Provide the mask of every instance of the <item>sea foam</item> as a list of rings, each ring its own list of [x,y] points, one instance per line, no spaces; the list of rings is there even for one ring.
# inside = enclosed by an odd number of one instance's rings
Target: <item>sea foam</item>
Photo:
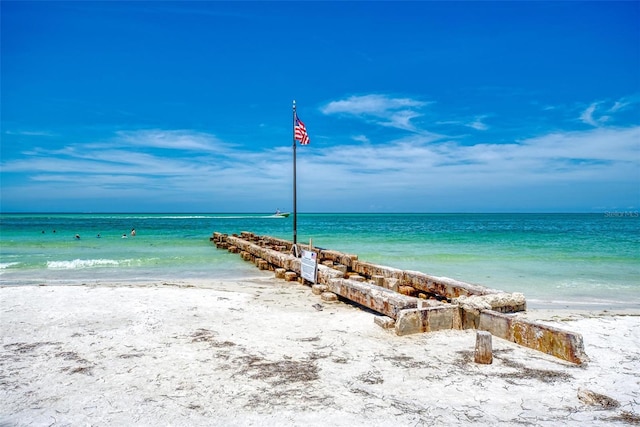
[[[0,269],[5,269],[10,268],[13,266],[21,264],[18,262],[9,262],[7,263],[0,263]]]
[[[71,261],[47,261],[47,268],[54,269],[78,269],[96,267],[100,267],[111,266],[116,267],[122,265],[122,263],[128,264],[130,260],[120,261],[108,259],[92,259],[84,260],[80,259],[76,259]]]

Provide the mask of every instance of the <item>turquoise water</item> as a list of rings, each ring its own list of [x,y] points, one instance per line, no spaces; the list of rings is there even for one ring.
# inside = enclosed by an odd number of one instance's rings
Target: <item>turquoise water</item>
[[[415,270],[508,291],[523,292],[531,306],[551,305],[560,307],[595,306],[640,308],[640,218],[632,213],[619,215],[593,214],[298,214],[298,241],[307,244],[311,238],[315,246],[356,254],[363,260],[403,269]],[[182,279],[221,279],[270,276],[236,256],[215,248],[209,241],[212,232],[235,233],[250,231],[292,240],[292,218],[275,218],[270,215],[185,214],[2,214],[0,232],[0,285],[52,284],[133,281],[176,281]],[[136,236],[129,236],[132,228],[136,228]]]

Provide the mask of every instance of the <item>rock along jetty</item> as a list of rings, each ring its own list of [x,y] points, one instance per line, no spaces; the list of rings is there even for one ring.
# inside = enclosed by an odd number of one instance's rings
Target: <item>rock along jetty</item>
[[[380,313],[375,319],[376,323],[385,328],[395,328],[396,335],[401,335],[450,329],[474,329],[545,353],[576,364],[588,362],[581,335],[518,317],[516,313],[526,311],[526,301],[522,293],[509,293],[447,278],[428,275],[417,271],[400,270],[359,260],[357,255],[349,254],[298,244],[299,249],[316,252],[318,267],[316,283],[312,284],[312,292],[326,302],[336,301],[341,297]],[[239,253],[244,260],[255,263],[259,269],[274,271],[276,278],[303,283],[308,282],[301,277],[301,259],[293,255],[292,242],[268,236],[258,236],[250,232],[230,235],[214,232],[210,239],[218,248],[227,250],[232,253]],[[478,338],[486,339],[486,334],[479,334]]]

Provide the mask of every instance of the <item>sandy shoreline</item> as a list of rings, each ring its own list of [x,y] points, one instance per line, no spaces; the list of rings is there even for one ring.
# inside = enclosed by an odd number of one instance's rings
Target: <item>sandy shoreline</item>
[[[448,331],[399,337],[373,323],[375,313],[344,303],[325,304],[305,286],[268,279],[233,281],[159,283],[142,285],[110,284],[75,286],[0,287],[2,346],[0,350],[0,425],[110,425],[215,425],[234,426],[257,425],[524,425],[541,426],[572,425],[640,425],[640,310],[598,312],[543,310],[528,310],[527,315],[582,334],[590,363],[580,367],[493,337],[494,364],[478,365],[473,362],[475,331]],[[589,401],[590,392],[608,397]]]

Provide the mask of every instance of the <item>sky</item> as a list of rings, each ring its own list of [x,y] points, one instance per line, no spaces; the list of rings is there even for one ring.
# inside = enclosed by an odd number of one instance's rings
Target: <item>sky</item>
[[[295,147],[297,213],[367,212],[636,212],[640,210],[640,2],[413,1],[409,2],[326,1],[68,2],[0,1],[1,92],[0,211],[5,212],[98,212],[251,213],[293,210],[293,100],[310,137],[310,145]]]

